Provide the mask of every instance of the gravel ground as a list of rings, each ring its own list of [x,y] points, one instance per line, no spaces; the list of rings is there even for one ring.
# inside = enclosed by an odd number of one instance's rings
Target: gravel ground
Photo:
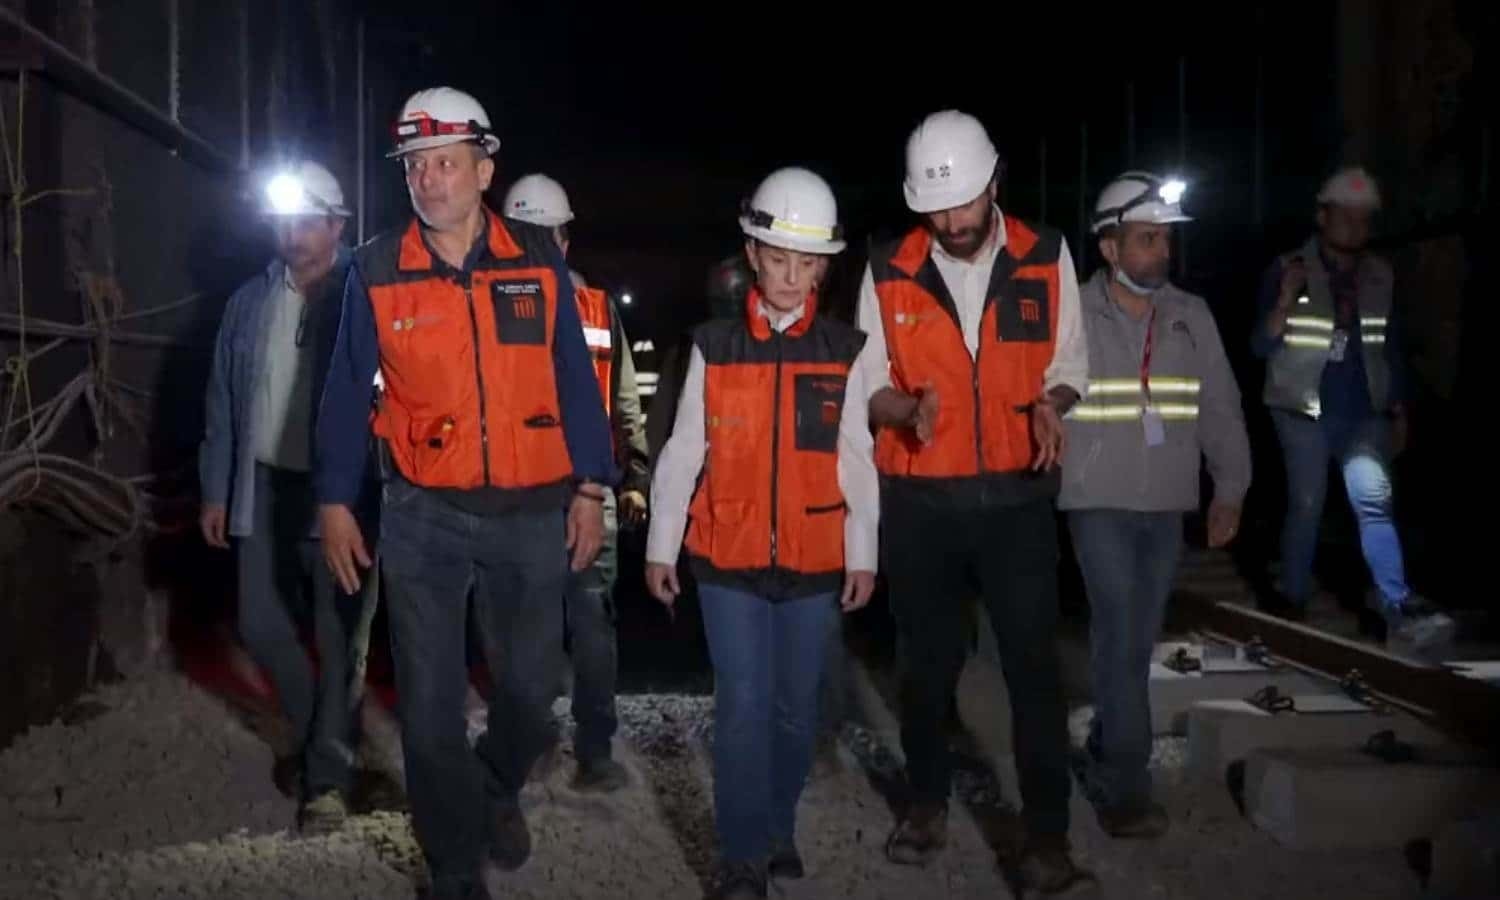
[[[103,688],[74,710],[71,720],[32,729],[0,755],[0,897],[412,898],[426,876],[406,814],[387,811],[356,816],[336,835],[307,840],[288,830],[296,810],[270,783],[271,747],[234,712],[175,674],[158,673]],[[573,769],[565,747],[524,795],[537,848],[529,865],[494,884],[497,896],[524,898],[694,898],[700,896],[714,863],[710,762],[712,701],[702,696],[642,695],[622,697],[618,756],[635,777],[632,786],[611,797],[579,795],[566,786]],[[866,701],[861,724],[844,727],[836,765],[809,785],[799,819],[799,841],[809,868],[807,880],[775,885],[772,896],[790,898],[989,898],[1013,896],[995,858],[1015,838],[1014,775],[1008,759],[975,746],[960,748],[950,849],[927,870],[893,867],[882,858],[899,762],[888,709],[870,709]],[[1154,764],[1160,796],[1173,818],[1173,829],[1161,842],[1112,842],[1100,832],[1085,801],[1075,795],[1073,840],[1080,862],[1098,874],[1102,884],[1077,890],[1075,896],[1268,900],[1416,897],[1420,891],[1399,854],[1294,853],[1281,848],[1242,820],[1223,787],[1184,779],[1181,740],[1159,740]],[[963,704],[966,710],[1003,709],[1000,698],[982,693]],[[389,724],[366,729],[392,738]]]

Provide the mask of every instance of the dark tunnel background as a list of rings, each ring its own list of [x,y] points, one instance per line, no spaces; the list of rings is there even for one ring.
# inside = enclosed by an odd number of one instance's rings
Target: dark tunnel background
[[[1437,601],[1456,607],[1491,605],[1467,498],[1479,499],[1478,299],[1494,288],[1495,7],[1463,0],[1246,4],[1228,9],[1188,3],[1082,11],[1057,5],[819,13],[815,7],[652,7],[561,2],[546,4],[300,0],[152,3],[123,0],[32,0],[0,13],[0,98],[7,151],[0,337],[7,360],[0,514],[0,670],[13,689],[0,704],[0,741],[49,716],[93,681],[148,665],[168,651],[205,679],[232,678],[216,664],[233,613],[231,562],[196,536],[196,455],[207,356],[227,292],[269,261],[268,237],[255,214],[254,191],[278,161],[304,155],[327,162],[358,209],[349,233],[369,238],[410,213],[397,168],[383,158],[390,119],[411,90],[448,82],[483,101],[502,140],[494,202],[515,176],[544,170],[567,186],[577,213],[572,263],[593,282],[636,298],[624,316],[630,336],[664,350],[702,316],[706,272],[740,245],[735,212],[760,177],[779,165],[806,164],[831,180],[853,239],[828,288],[832,313],[849,316],[868,242],[908,226],[899,186],[905,136],[925,112],[958,106],[984,119],[1008,163],[1003,206],[1063,229],[1085,274],[1099,259],[1081,224],[1098,188],[1128,166],[1180,173],[1192,183],[1186,203],[1197,220],[1180,231],[1176,281],[1209,299],[1239,376],[1256,450],[1257,478],[1237,556],[1246,573],[1265,573],[1283,506],[1279,459],[1246,340],[1258,276],[1270,258],[1306,236],[1315,188],[1338,163],[1363,162],[1380,178],[1387,203],[1376,240],[1396,266],[1416,378],[1413,444],[1398,466],[1398,512],[1414,584]],[[623,688],[708,685],[695,619],[668,620],[641,591],[639,534],[626,537],[620,591]],[[1359,594],[1358,544],[1347,512],[1331,503],[1324,534],[1324,582]],[[66,479],[68,463],[34,460],[22,437],[31,413],[55,427],[45,451],[105,475]],[[879,637],[886,613],[876,603],[854,630]]]

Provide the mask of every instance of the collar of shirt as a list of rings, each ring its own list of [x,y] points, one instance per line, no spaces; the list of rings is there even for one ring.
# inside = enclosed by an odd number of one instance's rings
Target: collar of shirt
[[[773,330],[784,333],[804,317],[806,308],[806,303],[800,304],[794,309],[787,313],[782,313],[771,308],[762,300],[759,305],[759,313],[766,318]]]

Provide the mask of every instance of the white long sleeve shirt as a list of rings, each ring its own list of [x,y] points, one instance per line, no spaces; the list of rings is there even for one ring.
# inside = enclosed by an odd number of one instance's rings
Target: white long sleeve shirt
[[[687,514],[707,452],[704,391],[706,363],[699,349],[694,346],[682,388],[672,435],[660,454],[651,489],[651,516],[646,555],[647,562],[676,565],[687,524]],[[864,357],[876,352],[883,361],[884,347],[873,350],[869,340],[849,372],[840,423],[837,450],[838,483],[848,508],[844,524],[845,566],[848,571],[876,571],[878,558],[879,486],[873,456],[873,439],[868,426],[866,373],[876,365]],[[800,308],[778,321],[771,317],[772,328],[782,333],[802,318],[805,309]]]
[[[931,256],[956,306],[964,340],[972,358],[976,355],[988,287],[997,255],[1006,244],[1005,220],[996,208],[996,234],[972,261],[951,257],[935,240],[932,245]],[[1079,288],[1070,252],[1064,239],[1059,254],[1059,298],[1054,353],[1045,373],[1043,390],[1066,385],[1082,397],[1086,394],[1088,371],[1088,346],[1080,309]],[[873,345],[879,351],[866,355],[871,367],[865,373],[864,386],[871,395],[890,385],[888,348],[872,273],[867,265],[861,286],[857,314],[857,326],[868,335],[867,350]]]

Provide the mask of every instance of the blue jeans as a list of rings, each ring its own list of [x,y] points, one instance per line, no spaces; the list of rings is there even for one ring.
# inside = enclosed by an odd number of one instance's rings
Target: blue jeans
[[[1111,809],[1139,809],[1149,801],[1151,785],[1148,767],[1152,746],[1151,720],[1148,685],[1151,658],[1181,556],[1183,517],[1180,512],[1139,512],[1103,509],[1070,511],[1068,521],[1090,606],[1091,674],[1095,706],[1088,743],[1090,758],[1088,781],[1092,797]]]
[[[700,582],[699,593],[706,635],[715,676],[714,801],[722,854],[726,863],[763,863],[773,841],[791,841],[795,833],[795,809],[810,769],[818,717],[819,686],[830,633],[836,628],[840,611],[832,593],[774,603],[749,592]]]
[[[616,635],[616,614],[612,595],[617,575],[618,531],[615,499],[612,492],[605,492],[603,544],[594,564],[583,572],[570,573],[565,601],[565,617],[568,647],[574,673],[572,711],[576,724],[575,755],[581,764],[610,758],[611,741],[618,727],[615,699],[618,662]]]
[[[556,740],[551,704],[560,671],[563,627],[562,600],[568,571],[562,509],[478,515],[461,510],[436,493],[396,478],[386,484],[383,511],[383,566],[409,798],[414,828],[437,886],[446,889],[473,883],[489,841],[491,812],[515,805],[534,761]],[[475,621],[491,676],[488,729],[471,751],[462,707],[468,684],[466,627],[471,589]]]
[[[346,595],[338,588],[323,560],[318,541],[308,536],[317,511],[308,474],[256,464],[252,535],[237,539],[238,631],[250,654],[269,675],[292,729],[294,743],[303,760],[303,792],[310,797],[331,789],[348,793],[357,740],[358,709],[362,699],[369,632],[378,599],[378,578],[367,578],[358,595]],[[311,620],[319,661],[316,672],[299,639],[298,620]]]
[[[1410,592],[1405,577],[1402,550],[1393,517],[1392,489],[1389,475],[1390,447],[1390,424],[1381,417],[1371,417],[1354,430],[1343,446],[1330,446],[1324,423],[1283,409],[1270,411],[1283,450],[1288,486],[1287,514],[1281,541],[1283,592],[1291,602],[1305,605],[1312,591],[1312,572],[1327,487],[1328,464],[1331,457],[1338,465],[1357,521],[1362,551],[1387,614],[1397,611]]]

